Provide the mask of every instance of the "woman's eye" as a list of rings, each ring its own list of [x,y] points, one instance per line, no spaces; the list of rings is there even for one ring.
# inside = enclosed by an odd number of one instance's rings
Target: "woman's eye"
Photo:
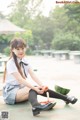
[[[18,50],[25,50],[25,48],[15,48]]]
[[[19,50],[19,48],[16,49]]]

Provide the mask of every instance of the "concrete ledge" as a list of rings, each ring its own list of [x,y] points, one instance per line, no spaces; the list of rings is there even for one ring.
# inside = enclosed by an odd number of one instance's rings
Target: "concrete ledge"
[[[75,51],[70,53],[72,54],[74,59],[74,63],[79,64],[80,64],[80,51]]]

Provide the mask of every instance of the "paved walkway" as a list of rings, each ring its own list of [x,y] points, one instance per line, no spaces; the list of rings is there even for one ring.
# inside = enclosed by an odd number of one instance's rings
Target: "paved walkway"
[[[65,105],[64,101],[55,99],[53,100],[57,102],[57,103],[53,110],[41,112],[41,114],[36,117],[33,117],[31,109],[31,106],[29,102],[26,102],[15,105],[6,105],[1,97],[0,98],[0,111],[9,111],[9,120],[18,120],[16,119],[23,120],[34,120],[36,118],[38,120],[71,120],[79,120],[80,118],[80,92],[79,94],[80,88],[80,64],[75,64],[72,60],[66,61],[68,60],[56,61],[56,60],[52,58],[40,57],[28,57],[29,62],[30,60],[31,65],[38,77],[42,80],[44,84],[49,86],[50,88],[54,90],[54,88],[55,84],[62,85],[60,86],[66,87],[71,89],[69,95],[73,95],[77,97],[79,99],[77,103],[73,105],[71,104],[67,106]],[[47,99],[40,96],[38,96],[38,101],[45,100]],[[29,76],[29,79],[32,84],[32,81]],[[35,84],[34,81],[33,84]]]

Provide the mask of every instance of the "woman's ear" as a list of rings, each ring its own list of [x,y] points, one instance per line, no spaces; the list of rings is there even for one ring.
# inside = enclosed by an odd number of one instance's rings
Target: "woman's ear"
[[[16,50],[12,49],[12,53],[13,52]]]
[[[13,53],[16,53],[16,49],[14,47],[12,50]]]

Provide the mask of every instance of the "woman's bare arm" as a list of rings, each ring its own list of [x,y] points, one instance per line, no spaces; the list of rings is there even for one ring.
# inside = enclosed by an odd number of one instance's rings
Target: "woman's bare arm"
[[[44,85],[42,83],[39,79],[31,68],[29,68],[29,73],[31,77],[38,85],[42,87]]]
[[[22,84],[34,90],[36,90],[34,86],[32,86],[29,82],[25,81],[27,80],[23,78],[20,74],[21,73],[15,72],[11,74],[16,78],[16,80],[20,83],[18,84]]]

